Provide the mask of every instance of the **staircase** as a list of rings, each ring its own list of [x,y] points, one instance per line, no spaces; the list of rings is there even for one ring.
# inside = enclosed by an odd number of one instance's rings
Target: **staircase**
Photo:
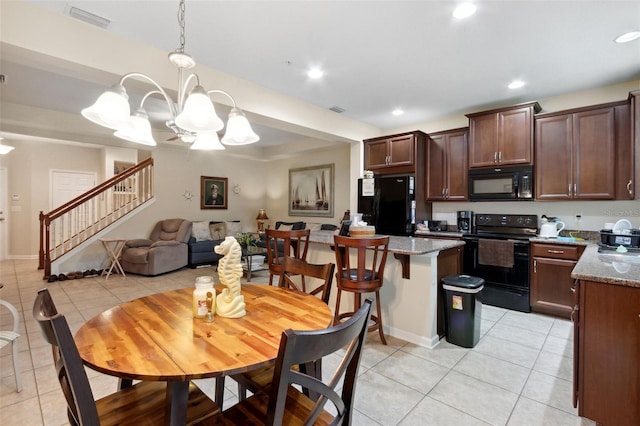
[[[40,237],[39,262],[38,269],[44,269],[44,278],[48,279],[51,274],[51,265],[83,244],[97,238],[109,227],[154,198],[153,184],[153,159],[149,158],[117,175],[92,189],[48,213],[40,212]]]

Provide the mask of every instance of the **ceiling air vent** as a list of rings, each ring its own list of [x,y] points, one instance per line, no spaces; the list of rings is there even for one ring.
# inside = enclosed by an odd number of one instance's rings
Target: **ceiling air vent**
[[[94,14],[76,7],[70,6],[67,11],[67,13],[69,16],[104,29],[106,29],[110,24],[111,20]]]
[[[342,113],[346,110],[338,106],[333,106],[328,109],[330,110],[337,113]]]

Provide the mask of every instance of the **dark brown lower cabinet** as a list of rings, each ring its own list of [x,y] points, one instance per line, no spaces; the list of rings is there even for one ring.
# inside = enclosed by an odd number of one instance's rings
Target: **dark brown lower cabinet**
[[[573,281],[570,275],[584,249],[585,246],[536,243],[531,246],[532,259],[531,266],[531,307],[533,311],[563,317],[569,319],[574,305],[574,299],[572,291]]]
[[[640,425],[640,288],[581,280],[576,287],[578,293],[574,334],[577,354],[574,358],[575,367],[574,386],[580,416],[593,420],[604,426]]]

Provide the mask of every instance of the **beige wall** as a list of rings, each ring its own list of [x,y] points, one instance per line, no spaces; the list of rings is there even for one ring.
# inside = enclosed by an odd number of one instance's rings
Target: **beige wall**
[[[3,156],[2,164],[6,166],[8,171],[8,183],[7,220],[9,224],[8,231],[8,256],[12,258],[23,258],[32,257],[38,253],[39,233],[39,211],[48,212],[50,209],[50,173],[55,170],[62,171],[96,172],[99,180],[102,173],[102,155],[100,146],[89,147],[77,146],[26,140],[19,140],[10,142],[16,148],[9,155]],[[20,200],[12,200],[12,195],[18,195]]]
[[[344,143],[328,149],[312,151],[293,157],[269,162],[267,176],[265,206],[270,219],[269,224],[272,228],[276,220],[291,221],[301,220],[306,222],[319,223],[332,223],[338,225],[345,211],[349,209],[350,197],[350,180],[351,144]],[[332,217],[288,216],[289,191],[288,187],[289,169],[319,165],[334,163],[335,176],[334,189],[334,213]]]

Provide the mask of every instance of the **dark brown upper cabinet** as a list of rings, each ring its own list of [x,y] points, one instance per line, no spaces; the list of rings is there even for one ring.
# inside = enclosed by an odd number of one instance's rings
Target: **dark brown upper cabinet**
[[[530,102],[519,105],[466,115],[469,119],[469,168],[489,167],[524,164],[533,164],[533,124],[534,114],[540,111],[540,105],[536,102]]]
[[[633,155],[630,137],[631,130],[630,126],[629,103],[625,101],[539,115],[535,118],[535,156],[536,200],[567,200],[571,199],[598,200],[629,199],[633,197],[632,182]]]
[[[415,174],[418,170],[423,168],[424,146],[427,136],[424,132],[417,131],[406,133],[369,139],[363,140],[364,148],[364,166],[365,170],[370,170],[377,174],[396,174],[400,173]]]
[[[463,128],[435,133],[430,133],[426,148],[425,201],[464,201],[468,199],[467,177],[468,163],[467,151],[468,147],[468,128]]]

